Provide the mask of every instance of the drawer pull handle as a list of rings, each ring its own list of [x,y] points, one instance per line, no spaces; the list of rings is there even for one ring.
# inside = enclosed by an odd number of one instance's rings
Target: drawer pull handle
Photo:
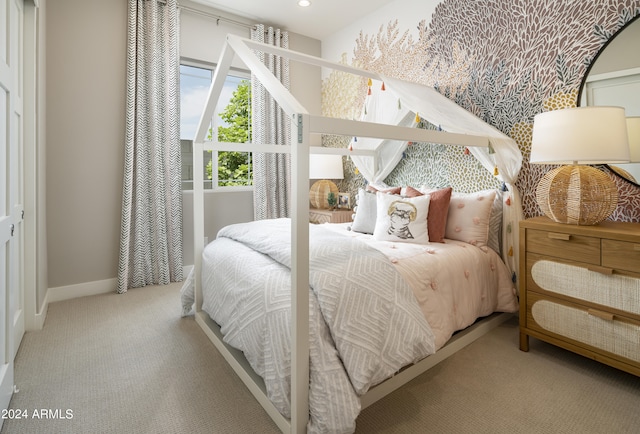
[[[608,312],[604,312],[599,310],[593,309],[588,309],[587,313],[590,315],[609,321],[615,320],[614,319],[614,314]]]
[[[606,275],[612,275],[615,271],[611,268],[606,267],[591,265],[590,265],[586,268],[590,271],[595,272]]]
[[[548,238],[558,240],[569,241],[571,238],[571,234],[549,232],[548,234]]]

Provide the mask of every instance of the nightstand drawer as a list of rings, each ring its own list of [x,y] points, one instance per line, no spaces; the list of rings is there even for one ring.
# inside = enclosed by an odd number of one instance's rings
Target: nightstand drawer
[[[615,274],[604,274],[597,271],[592,271],[578,263],[570,264],[554,261],[539,255],[530,255],[527,259],[527,284],[530,291],[541,292],[546,291],[551,296],[570,297],[579,303],[592,304],[598,304],[595,307],[640,320],[640,278],[637,278]]]
[[[560,338],[588,349],[593,348],[621,357],[636,363],[640,362],[640,323],[602,310],[589,308],[578,305],[574,305],[531,293],[527,301],[528,328]]]
[[[635,243],[616,240],[604,239],[602,241],[602,265],[610,268],[635,272],[637,273],[640,262],[640,243]]]
[[[533,252],[555,257],[593,264],[600,265],[600,238],[577,235],[565,232],[557,232],[529,229],[526,236],[526,251]]]

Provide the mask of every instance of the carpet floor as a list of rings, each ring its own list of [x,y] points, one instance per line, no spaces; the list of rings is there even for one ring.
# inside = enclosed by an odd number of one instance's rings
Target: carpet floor
[[[179,284],[134,289],[123,295],[107,294],[81,298],[50,304],[43,330],[25,333],[15,363],[15,382],[18,390],[9,406],[27,417],[4,420],[1,434],[76,433],[232,433],[277,433],[277,428],[212,345],[192,317],[180,318]],[[515,317],[398,390],[362,411],[357,423],[357,434],[382,433],[640,433],[640,378],[533,339],[528,353],[518,350],[518,325]]]

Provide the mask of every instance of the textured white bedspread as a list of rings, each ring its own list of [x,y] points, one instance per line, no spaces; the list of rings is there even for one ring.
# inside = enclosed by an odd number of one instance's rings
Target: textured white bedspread
[[[310,411],[309,432],[351,432],[355,430],[355,420],[360,409],[358,396],[407,365],[415,362],[435,352],[434,337],[409,287],[384,254],[359,241],[317,226],[311,226],[310,267]],[[264,378],[269,398],[287,418],[290,411],[290,220],[277,219],[228,226],[221,230],[217,238],[204,250],[203,285],[203,308],[219,325],[227,343],[242,350],[255,371]]]
[[[421,245],[375,241],[369,236],[348,232],[345,225],[311,225],[310,270],[310,411],[309,432],[353,432],[360,407],[358,396],[407,365],[427,356],[446,343],[453,333],[496,311],[516,311],[518,307],[515,291],[506,267],[497,254],[464,243],[451,241]],[[234,225],[224,228],[203,253],[203,308],[219,325],[227,343],[242,350],[255,371],[264,378],[269,397],[284,416],[289,417],[290,407],[290,241],[289,219],[279,219]],[[183,289],[183,307],[189,309],[193,301],[188,281]]]

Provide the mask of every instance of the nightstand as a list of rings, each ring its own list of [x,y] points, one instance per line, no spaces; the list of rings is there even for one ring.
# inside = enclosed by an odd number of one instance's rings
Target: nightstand
[[[605,222],[592,226],[581,226],[556,223],[545,217],[537,217],[520,222],[520,350],[529,351],[529,336],[531,336],[636,375],[640,376],[640,223]]]
[[[353,210],[336,210],[322,209],[310,208],[309,216],[310,222],[318,224],[323,223],[343,223],[352,221]]]

